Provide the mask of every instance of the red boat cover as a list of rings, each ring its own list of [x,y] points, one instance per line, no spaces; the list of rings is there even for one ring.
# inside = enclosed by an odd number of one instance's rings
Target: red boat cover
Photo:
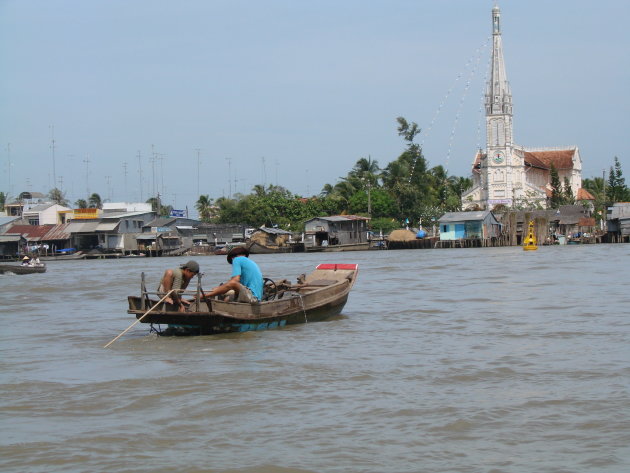
[[[315,268],[318,270],[356,270],[358,269],[358,265],[356,264],[320,264]]]

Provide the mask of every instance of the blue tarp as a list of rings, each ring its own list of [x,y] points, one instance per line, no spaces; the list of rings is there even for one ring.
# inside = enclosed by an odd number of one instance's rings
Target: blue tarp
[[[416,238],[423,238],[427,235],[426,231],[422,230],[419,230],[416,235]]]
[[[57,250],[57,252],[62,253],[64,253],[76,251],[76,249],[74,248],[65,248],[67,249],[63,249]]]

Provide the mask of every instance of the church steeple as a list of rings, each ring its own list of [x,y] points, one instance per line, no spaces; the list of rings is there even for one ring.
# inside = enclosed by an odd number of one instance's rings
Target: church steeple
[[[493,36],[493,45],[491,75],[487,85],[486,96],[486,114],[512,114],[512,97],[510,88],[505,69],[503,54],[500,18],[500,9],[496,5],[492,10]]]

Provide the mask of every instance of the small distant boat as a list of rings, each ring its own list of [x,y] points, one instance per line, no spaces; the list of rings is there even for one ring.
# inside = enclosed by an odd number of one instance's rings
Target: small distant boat
[[[286,325],[311,322],[323,320],[339,314],[345,305],[358,274],[358,264],[319,264],[312,273],[298,277],[298,283],[294,285],[285,280],[277,283],[266,278],[263,301],[251,304],[247,303],[231,302],[215,299],[208,301],[201,300],[200,281],[196,291],[185,291],[184,295],[195,295],[190,311],[178,312],[176,306],[158,301],[156,293],[147,293],[143,276],[140,296],[128,296],[128,313],[135,315],[139,322],[153,324],[165,324],[170,327],[163,334],[215,334],[280,328]]]
[[[523,250],[527,251],[531,251],[539,249],[538,248],[536,243],[536,239],[534,229],[534,221],[530,221],[528,227],[528,232],[527,236],[524,241]]]
[[[353,251],[361,251],[369,249],[369,242],[359,242],[361,243],[339,244],[331,244],[316,246],[305,246],[305,252],[330,252]]]
[[[279,246],[265,245],[255,241],[251,241],[247,243],[246,247],[251,254],[266,254],[285,253],[289,253],[293,252],[293,246]]]
[[[0,264],[0,274],[9,273],[22,275],[23,274],[43,273],[46,272],[46,265],[42,264],[34,266],[27,265],[9,264]]]

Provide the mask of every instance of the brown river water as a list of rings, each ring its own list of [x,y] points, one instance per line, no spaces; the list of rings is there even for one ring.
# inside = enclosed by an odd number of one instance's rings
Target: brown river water
[[[359,263],[360,275],[342,315],[324,322],[296,325],[276,330],[203,337],[158,337],[140,323],[108,349],[102,347],[135,320],[126,313],[126,295],[139,293],[140,272],[146,271],[150,289],[155,287],[163,270],[185,262],[189,257],[52,262],[42,275],[0,275],[0,472],[100,472],[343,473],[462,472],[471,473],[572,472],[630,472],[630,244],[547,247],[529,253],[516,248],[417,250],[252,256],[268,277],[293,279],[321,262]],[[226,280],[230,267],[222,256],[197,257],[204,273],[204,289]]]

